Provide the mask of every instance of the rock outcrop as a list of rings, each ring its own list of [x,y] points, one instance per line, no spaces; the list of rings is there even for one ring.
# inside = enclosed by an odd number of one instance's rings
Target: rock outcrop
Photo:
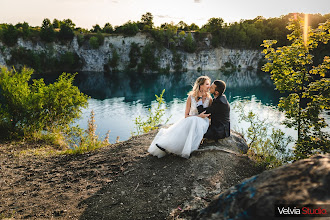
[[[300,217],[304,216],[302,206],[314,205],[326,208],[330,218],[330,154],[326,155],[320,155],[307,159],[298,161],[272,170],[266,171],[258,175],[251,177],[223,192],[216,200],[212,201],[208,207],[200,212],[196,219],[271,219],[275,218],[276,205],[286,204],[285,208],[291,206],[292,210],[295,206],[300,209]]]
[[[148,43],[154,40],[144,33],[139,33],[132,37],[117,36],[117,35],[105,37],[104,42],[98,49],[93,49],[85,45],[79,46],[76,36],[71,42],[65,44],[53,43],[47,44],[39,42],[26,41],[19,37],[17,44],[14,48],[18,48],[20,47],[38,52],[43,52],[49,50],[54,51],[58,54],[63,54],[66,52],[75,52],[83,61],[83,67],[79,70],[84,71],[104,72],[104,65],[108,63],[114,49],[118,52],[119,56],[118,70],[122,70],[126,69],[130,61],[129,56],[130,48],[132,43],[135,43],[140,46],[141,50]],[[194,53],[178,52],[182,60],[182,66],[184,69],[197,71],[197,69],[208,70],[218,70],[228,64],[238,68],[256,68],[262,56],[259,50],[228,49],[226,48],[213,48],[209,45],[205,44],[206,46]],[[167,49],[163,49],[162,51],[158,51],[159,63],[159,67],[164,69],[169,67],[170,71],[174,71],[173,53]],[[7,47],[0,41],[0,65],[6,65],[6,61],[11,58],[11,48]]]

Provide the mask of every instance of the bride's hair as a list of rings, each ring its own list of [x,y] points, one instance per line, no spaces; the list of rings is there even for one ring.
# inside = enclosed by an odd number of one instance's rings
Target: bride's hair
[[[206,80],[210,80],[209,81],[211,84],[211,79],[207,76],[200,76],[195,82],[193,88],[188,94],[189,95],[193,96],[197,101],[198,94],[200,87],[200,86],[204,84]],[[210,95],[208,91],[207,95],[210,97]]]

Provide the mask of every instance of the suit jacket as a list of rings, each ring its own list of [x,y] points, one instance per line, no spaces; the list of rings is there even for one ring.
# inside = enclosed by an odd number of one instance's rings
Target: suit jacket
[[[206,114],[211,114],[211,123],[208,129],[208,133],[212,133],[213,136],[214,134],[214,139],[219,139],[224,138],[230,136],[230,106],[227,100],[225,95],[224,94],[216,98],[214,98],[211,106],[206,108],[203,108],[203,106],[198,106],[198,109],[199,113],[206,111]]]

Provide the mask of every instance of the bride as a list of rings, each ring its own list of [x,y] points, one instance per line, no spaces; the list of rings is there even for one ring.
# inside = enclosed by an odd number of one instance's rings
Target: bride
[[[197,104],[202,104],[204,108],[210,106],[212,102],[212,99],[209,93],[210,86],[211,80],[208,76],[200,76],[195,82],[192,91],[189,92],[186,104],[185,114],[185,118],[180,120],[168,128],[161,128],[158,133],[149,147],[148,152],[151,154],[160,158],[166,155],[166,151],[167,152],[173,153],[188,159],[192,151],[197,150],[203,137],[207,130],[209,125],[209,118],[202,118],[198,116]]]

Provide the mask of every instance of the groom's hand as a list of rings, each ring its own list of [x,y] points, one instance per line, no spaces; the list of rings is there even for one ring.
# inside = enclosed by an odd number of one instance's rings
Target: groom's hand
[[[203,112],[198,115],[198,116],[202,118],[208,117],[212,114],[206,114],[205,112],[207,111],[203,111]]]

